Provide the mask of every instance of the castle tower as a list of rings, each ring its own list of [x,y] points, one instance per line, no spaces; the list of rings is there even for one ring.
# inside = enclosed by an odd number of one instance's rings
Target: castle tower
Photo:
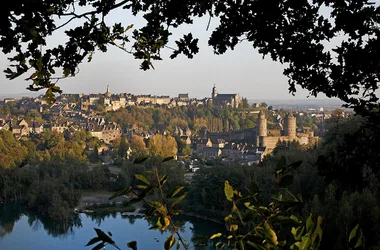
[[[265,114],[261,111],[260,111],[257,122],[256,128],[256,132],[258,137],[261,136],[267,136],[267,121],[265,117]]]
[[[108,97],[112,96],[111,95],[110,89],[108,84],[107,86],[107,91],[105,95]]]
[[[291,113],[287,115],[286,116],[284,120],[284,136],[295,137],[296,137],[296,119]]]
[[[214,86],[212,90],[212,98],[214,98],[218,95],[217,90],[215,86],[215,83]]]

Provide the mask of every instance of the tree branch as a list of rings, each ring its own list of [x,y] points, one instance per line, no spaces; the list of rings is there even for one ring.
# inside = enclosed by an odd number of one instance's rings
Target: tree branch
[[[52,30],[54,31],[59,29],[63,27],[75,19],[79,19],[83,17],[87,18],[88,19],[87,15],[99,14],[103,12],[100,10],[95,10],[87,12],[80,14],[79,15],[75,13],[75,6],[73,12],[65,13],[53,13],[54,16],[54,14],[60,16],[58,17],[65,16],[73,16],[68,21],[54,29]],[[129,0],[124,0],[117,4],[113,5],[110,9],[110,11],[119,7],[127,3],[128,1]]]
[[[115,41],[110,41],[109,43],[114,46],[120,49],[129,54],[133,54],[132,51],[133,50],[129,51],[120,45],[114,42]]]

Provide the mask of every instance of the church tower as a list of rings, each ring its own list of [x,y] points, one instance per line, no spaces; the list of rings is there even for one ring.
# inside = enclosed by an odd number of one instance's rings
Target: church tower
[[[106,97],[110,97],[111,95],[110,89],[108,84],[107,86],[107,92],[105,93]]]
[[[215,86],[215,83],[214,86],[212,90],[212,98],[214,98],[218,95],[217,90]]]

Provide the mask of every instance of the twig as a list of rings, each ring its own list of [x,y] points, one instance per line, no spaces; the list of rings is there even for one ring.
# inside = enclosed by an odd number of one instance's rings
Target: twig
[[[206,31],[208,31],[210,24],[212,15],[211,17],[211,12],[209,18],[208,23],[206,29]]]
[[[163,193],[162,187],[160,181],[160,179],[158,173],[158,169],[156,165],[154,165],[155,172],[158,183],[158,186],[159,188],[162,201],[163,204],[166,210],[167,212],[168,210],[165,197]],[[188,247],[179,233],[175,225],[174,224],[170,215],[167,216],[169,220],[172,227],[173,227],[174,231],[178,237],[179,240],[182,244],[185,249],[185,250],[189,250],[189,248]]]
[[[129,51],[125,48],[121,46],[120,45],[115,43],[114,41],[113,41],[108,42],[112,45],[113,45],[118,48],[122,50],[127,53],[132,54],[133,54],[132,51],[133,50]]]

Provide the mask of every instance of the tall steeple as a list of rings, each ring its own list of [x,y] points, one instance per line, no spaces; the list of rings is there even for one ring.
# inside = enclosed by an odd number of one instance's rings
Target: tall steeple
[[[110,89],[108,84],[107,86],[107,91],[105,95],[108,97],[112,96],[111,95]]]
[[[215,84],[214,85],[214,86],[212,90],[212,98],[215,98],[217,95],[218,94],[217,91]]]

